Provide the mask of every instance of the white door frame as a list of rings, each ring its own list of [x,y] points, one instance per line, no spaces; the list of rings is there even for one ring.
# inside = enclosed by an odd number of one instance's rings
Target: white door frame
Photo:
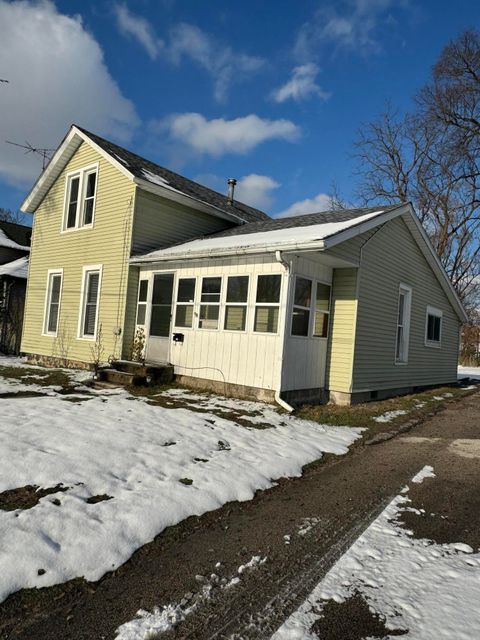
[[[145,358],[147,362],[157,363],[170,362],[170,355],[172,335],[174,304],[174,299],[176,287],[176,272],[172,271],[165,272],[161,271],[155,271],[150,274],[149,283],[149,290],[147,298],[147,309],[146,320],[148,329],[145,352]],[[172,276],[172,288],[171,311],[170,323],[168,336],[151,336],[150,330],[152,311],[152,304],[155,275],[168,276]],[[158,349],[155,354],[155,347]]]

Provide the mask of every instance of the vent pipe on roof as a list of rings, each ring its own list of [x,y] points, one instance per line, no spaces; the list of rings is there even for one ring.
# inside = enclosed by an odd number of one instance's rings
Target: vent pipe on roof
[[[229,205],[232,205],[234,200],[234,193],[235,187],[237,183],[237,180],[233,178],[229,178],[227,182],[228,186],[228,190],[227,201]]]

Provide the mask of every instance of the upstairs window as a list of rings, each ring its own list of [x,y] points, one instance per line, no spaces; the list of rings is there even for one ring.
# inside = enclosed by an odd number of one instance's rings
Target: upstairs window
[[[98,166],[97,165],[69,174],[67,178],[66,193],[66,209],[64,217],[64,230],[69,230],[78,228],[89,227],[93,225],[94,217],[96,194]]]
[[[224,330],[241,331],[245,331],[246,324],[249,276],[228,276],[224,326]]]
[[[254,331],[264,333],[277,333],[278,329],[279,307],[281,283],[281,275],[259,275],[257,279]]]
[[[220,305],[221,287],[222,277],[205,277],[202,279],[201,302],[200,306],[199,327],[201,329],[217,330],[219,325],[219,315]]]
[[[399,291],[396,336],[396,347],[395,360],[396,364],[406,364],[408,361],[409,339],[410,328],[411,300],[412,292],[411,288],[405,285],[400,285]]]
[[[425,342],[426,346],[440,347],[441,343],[441,339],[443,315],[443,311],[427,305],[425,336]]]
[[[175,321],[175,327],[192,328],[195,296],[196,278],[180,278],[178,282],[177,299]]]

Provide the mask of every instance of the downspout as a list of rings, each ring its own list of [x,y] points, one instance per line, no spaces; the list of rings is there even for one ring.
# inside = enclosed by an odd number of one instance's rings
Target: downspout
[[[284,409],[289,413],[293,412],[294,408],[280,397],[282,388],[284,357],[286,341],[286,334],[287,316],[289,305],[289,279],[291,271],[291,265],[283,259],[281,251],[277,250],[275,253],[275,260],[284,267],[287,283],[287,290],[284,294],[285,298],[285,312],[281,321],[281,333],[280,337],[282,345],[281,350],[277,388],[274,395],[275,401]]]

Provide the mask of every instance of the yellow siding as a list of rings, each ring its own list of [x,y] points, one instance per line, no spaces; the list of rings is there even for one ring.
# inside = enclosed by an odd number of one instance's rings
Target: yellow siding
[[[332,391],[351,392],[356,327],[357,307],[357,269],[335,269],[333,273],[331,330],[330,337],[330,347],[327,359],[327,387]]]
[[[103,264],[99,309],[99,322],[102,326],[105,361],[110,355],[121,356],[122,336],[117,339],[114,335],[115,326],[124,329],[125,302],[128,276],[128,260],[131,244],[131,226],[135,192],[135,185],[87,144],[82,143],[36,212],[34,218],[32,244],[22,349],[26,353],[60,357],[87,362],[92,360],[91,349],[92,341],[77,338],[83,266]],[[97,162],[99,165],[94,224],[93,228],[75,230],[61,234],[66,180],[66,173]],[[42,335],[48,269],[63,268],[64,272],[59,320],[59,330],[56,338]]]

